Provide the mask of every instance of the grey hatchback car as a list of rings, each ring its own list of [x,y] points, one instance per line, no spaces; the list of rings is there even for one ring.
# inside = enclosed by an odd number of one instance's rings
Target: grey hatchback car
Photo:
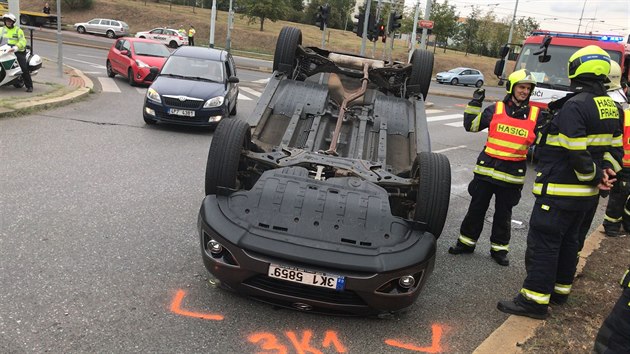
[[[452,85],[459,85],[461,84],[466,86],[471,85],[478,87],[483,86],[484,82],[484,75],[478,70],[470,68],[463,67],[459,67],[450,70],[446,72],[441,72],[436,75],[436,81],[441,84],[449,83]]]
[[[79,23],[75,23],[74,26],[78,33],[88,33],[104,35],[110,38],[115,38],[129,35],[129,28],[128,24],[122,21],[110,19],[104,19],[96,18],[98,19],[93,19],[87,22]]]

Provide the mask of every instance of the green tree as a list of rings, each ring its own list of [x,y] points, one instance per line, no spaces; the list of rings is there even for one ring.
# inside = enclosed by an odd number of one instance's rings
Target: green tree
[[[93,0],[63,0],[63,1],[69,9],[77,10],[78,9],[91,9],[93,5]]]
[[[353,22],[352,14],[355,4],[355,0],[312,0],[305,9],[304,13],[303,22],[314,25],[316,21],[316,14],[318,13],[319,7],[328,4],[330,7],[329,17],[327,27],[339,29],[346,29],[346,24],[348,30],[352,30],[352,20]]]
[[[536,20],[530,17],[524,18],[519,18],[515,24],[513,36],[513,43],[521,43],[525,38],[529,36],[532,31],[538,29],[540,25]]]
[[[267,19],[273,22],[286,17],[290,9],[287,0],[239,0],[239,4],[243,4],[243,17],[248,17],[248,24],[255,23],[256,21],[260,21],[260,31],[264,31],[264,23]]]
[[[474,51],[477,32],[480,24],[480,10],[478,6],[473,6],[473,9],[463,25],[461,25],[458,34],[455,36],[458,40],[460,45],[464,48],[466,57],[473,49]]]
[[[477,50],[476,49],[477,54],[487,56],[489,55],[491,44],[493,34],[496,27],[496,16],[492,10],[489,10],[484,16],[479,19],[479,26],[477,30],[476,36]]]
[[[432,6],[431,16],[430,17],[434,24],[432,32],[435,36],[435,43],[444,43],[444,51],[445,53],[449,38],[453,37],[457,33],[458,27],[457,20],[459,16],[457,15],[455,5],[449,4],[448,0],[441,4],[434,0]]]

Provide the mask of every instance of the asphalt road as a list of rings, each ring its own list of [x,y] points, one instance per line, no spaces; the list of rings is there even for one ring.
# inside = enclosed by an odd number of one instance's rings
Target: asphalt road
[[[433,150],[443,152],[450,160],[452,172],[451,206],[444,232],[438,242],[436,266],[416,304],[405,314],[387,319],[328,317],[278,309],[216,288],[202,263],[196,227],[198,209],[203,197],[204,169],[212,133],[203,130],[144,125],[141,114],[144,89],[130,87],[120,78],[111,80],[120,92],[110,91],[102,65],[106,51],[86,48],[66,55],[93,69],[88,75],[97,83],[96,92],[82,102],[25,117],[0,119],[0,225],[0,352],[199,352],[222,353],[470,353],[508,317],[495,309],[497,300],[514,297],[524,277],[525,226],[534,200],[530,193],[534,172],[531,168],[521,203],[514,210],[510,268],[500,267],[489,258],[488,222],[475,255],[455,256],[447,254],[447,248],[455,242],[469,199],[466,189],[477,154],[485,142],[486,133],[470,134],[461,129],[461,113],[467,100],[437,96],[428,97],[435,104],[428,113]],[[242,86],[261,93],[265,74],[242,71]],[[254,106],[256,94],[245,92],[236,118],[245,120]],[[40,52],[55,52],[55,45],[39,43]]]

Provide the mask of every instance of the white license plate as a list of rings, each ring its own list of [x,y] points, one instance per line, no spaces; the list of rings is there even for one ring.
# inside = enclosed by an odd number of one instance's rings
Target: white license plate
[[[169,108],[169,114],[183,116],[190,117],[194,117],[195,115],[195,111],[189,110],[185,110]]]
[[[341,276],[322,273],[278,265],[269,264],[268,276],[272,278],[280,279],[303,284],[307,285],[327,288],[334,289],[341,292],[345,286],[345,278]]]

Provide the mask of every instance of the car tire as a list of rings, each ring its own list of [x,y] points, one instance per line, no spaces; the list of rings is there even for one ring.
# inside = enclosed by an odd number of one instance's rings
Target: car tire
[[[13,86],[16,88],[21,88],[25,86],[25,83],[22,76],[18,76],[20,77],[18,78],[13,82]]]
[[[482,80],[478,80],[475,84],[475,87],[479,88],[483,86],[484,82]]]
[[[250,145],[251,133],[250,126],[245,121],[237,119],[226,119],[220,121],[216,128],[210,145],[205,175],[205,194],[208,195],[216,194],[218,187],[224,187],[234,189],[239,187],[238,176],[239,167],[241,160],[241,153],[243,149],[249,149]]]
[[[432,52],[422,49],[416,49],[413,53],[410,62],[412,66],[412,71],[406,87],[406,99],[414,95],[421,94],[424,100],[426,100],[431,81],[434,62],[434,56]]]
[[[229,113],[230,116],[235,116],[237,113],[237,101],[236,103],[235,101],[234,106],[232,109]]]
[[[114,39],[116,37],[114,31],[110,30],[109,29],[106,33],[107,38]]]
[[[81,34],[85,34],[86,32],[85,28],[83,26],[79,26],[78,28],[77,26],[77,32]]]
[[[168,46],[171,48],[178,48],[178,45],[176,41],[172,40],[173,41],[170,41]]]
[[[449,205],[451,182],[451,172],[449,160],[445,155],[431,152],[421,152],[416,157],[412,166],[412,177],[418,179],[418,187],[416,199],[415,209],[413,213],[413,219],[418,222],[426,224],[426,230],[432,234],[437,238],[441,235],[446,219]]]
[[[459,82],[458,79],[454,78],[450,81],[451,86],[452,85],[458,85]]]
[[[113,70],[111,66],[111,63],[108,59],[106,62],[106,68],[107,76],[111,78],[115,77],[116,73]]]
[[[293,27],[283,27],[280,32],[278,37],[274,54],[273,67],[273,71],[279,71],[289,76],[294,71],[296,64],[296,50],[302,43],[302,34],[300,29]]]
[[[127,75],[127,79],[130,86],[136,86],[136,82],[135,82],[132,68],[130,67],[128,70]]]
[[[24,14],[20,15],[20,24],[25,26],[30,24],[30,17],[27,15],[22,15]]]

